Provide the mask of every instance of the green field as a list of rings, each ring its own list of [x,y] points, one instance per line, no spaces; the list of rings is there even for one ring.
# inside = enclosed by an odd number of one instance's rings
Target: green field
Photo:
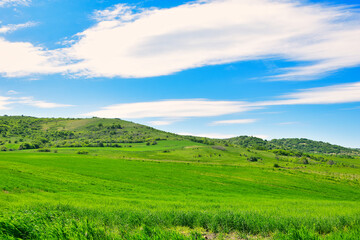
[[[35,149],[0,153],[0,239],[206,239],[360,239],[360,157],[347,158],[327,155],[321,155],[322,161],[310,159],[305,165],[298,156],[279,156],[272,152],[236,147],[219,148],[189,141],[173,141],[160,141],[155,145],[148,145],[141,143],[124,144],[117,148],[52,148],[50,152],[39,152]],[[252,162],[247,160],[252,156],[258,157],[258,161]],[[78,154],[79,150],[84,151],[88,154]],[[328,164],[330,160],[335,161],[333,165]]]

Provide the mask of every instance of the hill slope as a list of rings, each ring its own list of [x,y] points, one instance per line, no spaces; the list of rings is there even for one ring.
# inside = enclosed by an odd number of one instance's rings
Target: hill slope
[[[306,139],[276,139],[269,141],[254,137],[243,136],[222,140],[188,136],[182,136],[162,131],[146,126],[127,121],[116,119],[86,118],[88,119],[60,118],[39,118],[20,116],[2,116],[0,119],[0,149],[7,150],[28,149],[50,147],[121,147],[123,143],[145,143],[149,145],[157,144],[157,141],[166,140],[176,140],[183,141],[188,140],[209,145],[217,145],[234,146],[264,150],[268,150],[279,149],[309,153],[339,154],[350,155],[360,155],[360,150],[356,149],[347,148],[322,142],[314,141]]]
[[[256,138],[244,137],[222,140],[180,136],[118,119],[57,119],[22,117],[1,117],[2,147],[26,146],[25,140],[32,147],[49,147],[49,149],[25,149],[14,151],[0,151],[0,239],[56,239],[143,240],[175,239],[179,240],[212,239],[281,239],[285,240],[312,239],[357,239],[360,234],[360,157],[318,154],[300,154],[294,150],[282,150],[257,147],[252,143],[273,144]]]
[[[360,161],[359,157],[348,159],[329,155],[315,158],[300,158],[296,156],[281,156],[274,152],[247,149],[236,147],[226,147],[212,146],[187,141],[167,140],[148,146],[144,143],[134,143],[132,148],[96,147],[83,147],[81,151],[87,154],[78,154],[78,148],[58,148],[48,152],[39,152],[33,149],[0,153],[0,239],[127,239],[193,239],[300,239],[357,239],[360,233]]]
[[[13,143],[14,148],[22,146],[23,149],[46,147],[80,147],[113,146],[117,146],[116,143],[133,143],[148,142],[152,145],[155,141],[162,140],[168,140],[183,139],[182,137],[146,126],[118,119],[104,119],[96,118],[82,119],[46,118],[22,117],[9,117],[5,116],[0,118],[0,141],[9,143]]]
[[[348,148],[328,143],[301,138],[294,138],[274,139],[269,141],[254,137],[242,136],[231,138],[226,140],[228,143],[248,148],[253,148],[261,150],[265,150],[280,149],[286,150],[297,151],[308,153],[338,154],[351,155],[360,155],[360,150],[358,149]]]

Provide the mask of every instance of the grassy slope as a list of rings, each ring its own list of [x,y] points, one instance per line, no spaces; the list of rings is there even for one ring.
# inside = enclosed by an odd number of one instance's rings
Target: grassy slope
[[[333,159],[338,164],[330,166],[325,162],[310,161],[308,165],[300,164],[298,158],[281,156],[277,161],[275,154],[270,152],[228,147],[226,151],[214,149],[210,146],[189,142],[191,141],[160,141],[157,145],[147,146],[143,143],[133,144],[131,148],[82,148],[90,153],[86,155],[75,154],[79,149],[69,148],[60,148],[57,153],[39,153],[33,150],[0,153],[0,209],[0,239],[15,237],[41,239],[197,239],[202,239],[201,233],[217,232],[217,237],[229,233],[244,238],[249,236],[268,237],[279,239],[314,239],[318,238],[339,239],[355,239],[360,233],[360,158],[349,159],[332,156],[323,156],[328,160]],[[245,159],[250,156],[257,156],[262,158],[257,162],[249,162]],[[274,168],[275,163],[282,167]]]
[[[109,146],[113,146],[118,143],[130,143],[147,142],[151,144],[159,140],[190,140],[201,143],[227,145],[234,145],[245,148],[264,149],[284,149],[292,151],[298,151],[310,153],[341,154],[360,156],[360,149],[352,149],[326,143],[304,139],[275,139],[271,141],[263,140],[255,137],[241,136],[224,140],[216,139],[210,139],[188,136],[186,137],[162,131],[146,126],[118,119],[103,119],[99,118],[79,119],[49,118],[40,118],[13,116],[0,116],[0,150],[4,147],[8,150],[13,150],[18,148],[25,143],[31,143],[31,148],[48,147],[93,147],[101,145]]]

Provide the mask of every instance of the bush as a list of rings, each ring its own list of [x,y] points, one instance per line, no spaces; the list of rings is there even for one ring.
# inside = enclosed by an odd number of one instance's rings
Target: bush
[[[19,146],[18,150],[29,149],[34,149],[35,147],[30,143],[23,143]]]
[[[0,150],[3,151],[7,151],[7,148],[4,146],[2,146]]]
[[[81,154],[86,155],[88,154],[88,151],[81,150],[77,152],[77,154]]]
[[[51,152],[51,150],[46,148],[42,148],[44,149],[39,149],[36,151],[41,152]]]
[[[256,162],[262,159],[260,157],[250,156],[252,157],[248,157],[247,160],[250,162]]]
[[[307,158],[302,158],[302,163],[306,165],[310,163],[309,162]]]
[[[275,168],[280,168],[280,164],[279,166],[276,162],[273,166]]]
[[[330,160],[326,163],[329,165],[334,165],[336,163],[332,160]]]

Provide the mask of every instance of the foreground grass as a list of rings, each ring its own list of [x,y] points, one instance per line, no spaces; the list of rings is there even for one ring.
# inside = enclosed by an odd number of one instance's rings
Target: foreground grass
[[[32,151],[8,152],[0,154],[0,239],[201,239],[213,237],[222,238],[231,237],[240,239],[253,238],[288,239],[357,239],[360,234],[360,196],[358,159],[334,159],[339,163],[331,167],[325,163],[315,162],[305,166],[299,163],[296,158],[286,157],[276,160],[274,154],[267,152],[230,148],[224,151],[201,145],[174,142],[172,145],[138,146],[138,150],[106,148],[88,148],[88,155],[76,155],[77,149],[58,149],[58,153],[40,153]],[[248,162],[244,156],[256,155],[261,157],[260,162]],[[280,167],[274,169],[274,163],[278,163]]]

